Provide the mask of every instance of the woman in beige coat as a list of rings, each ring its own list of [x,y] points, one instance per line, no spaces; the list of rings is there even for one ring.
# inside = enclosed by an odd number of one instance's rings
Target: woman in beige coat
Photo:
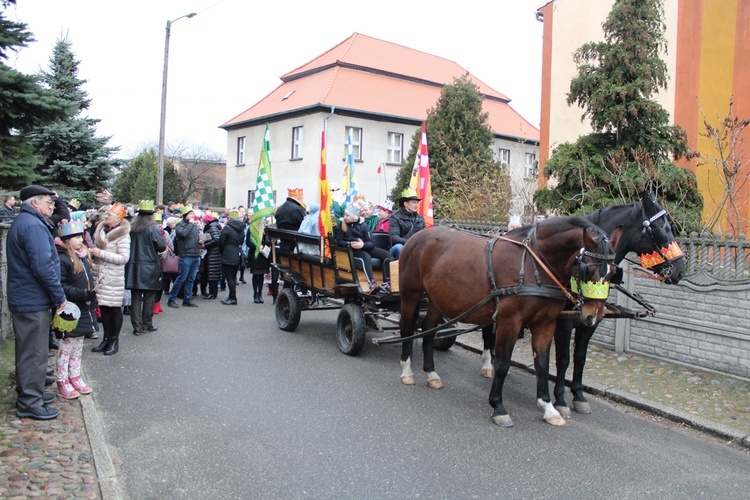
[[[101,313],[101,322],[104,332],[104,338],[98,346],[92,349],[93,352],[102,352],[106,355],[111,355],[117,353],[119,349],[119,336],[123,321],[123,314],[122,309],[124,290],[124,266],[130,258],[130,224],[124,218],[127,213],[126,208],[118,202],[107,208],[94,234],[94,247],[90,251],[94,259],[97,296]]]

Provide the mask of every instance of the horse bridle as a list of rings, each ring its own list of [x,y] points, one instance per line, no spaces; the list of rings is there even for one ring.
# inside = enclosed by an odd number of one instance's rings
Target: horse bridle
[[[645,254],[639,255],[640,264],[643,268],[648,269],[664,263],[664,265],[656,274],[665,279],[671,277],[674,269],[672,261],[684,256],[678,244],[675,240],[666,247],[662,248],[656,239],[652,225],[652,223],[663,217],[667,217],[667,212],[663,209],[650,217],[645,213],[645,209],[641,203],[641,212],[643,221],[641,235],[639,241],[647,236],[653,244],[655,251],[650,254]]]

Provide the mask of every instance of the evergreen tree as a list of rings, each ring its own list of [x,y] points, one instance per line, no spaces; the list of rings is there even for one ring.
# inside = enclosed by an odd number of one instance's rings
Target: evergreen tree
[[[138,154],[122,171],[117,177],[113,184],[112,193],[115,200],[128,203],[136,203],[143,199],[155,199],[157,185],[158,163],[157,152],[153,149],[147,149]],[[183,203],[184,185],[170,159],[165,159],[164,172],[164,199],[177,202]]]
[[[571,83],[567,101],[569,105],[576,104],[584,109],[582,119],[589,119],[594,132],[579,138],[574,144],[566,143],[559,146],[545,165],[544,175],[555,180],[555,187],[537,190],[534,201],[543,210],[567,214],[583,214],[608,205],[635,201],[643,189],[655,190],[683,228],[693,229],[699,224],[702,201],[694,174],[675,165],[672,161],[688,154],[686,135],[682,127],[670,125],[669,113],[652,98],[654,94],[667,87],[667,67],[659,54],[667,48],[662,0],[617,0],[603,26],[605,41],[586,43],[573,54],[578,71]]]
[[[25,75],[11,68],[5,63],[11,53],[26,47],[34,40],[26,24],[12,22],[4,18],[0,11],[0,83],[0,150],[0,187],[4,190],[16,189],[33,182],[38,178],[34,171],[37,161],[34,155],[34,149],[26,135],[32,129],[61,118],[69,112],[68,103],[60,99],[52,92],[41,85],[38,76]],[[7,5],[4,1],[3,8]]]
[[[500,172],[499,163],[492,154],[493,134],[488,123],[488,114],[482,111],[482,96],[477,86],[465,75],[443,88],[435,108],[428,112],[427,131],[431,181],[435,218],[506,220],[510,203],[510,190],[508,176]],[[392,200],[397,201],[402,190],[408,185],[412,167],[422,132],[418,130],[413,137],[409,154],[398,175],[396,186],[391,194]]]
[[[53,49],[48,72],[43,72],[41,79],[56,96],[69,104],[69,113],[64,117],[54,122],[35,129],[30,136],[40,160],[36,172],[45,178],[47,184],[64,193],[68,190],[88,191],[93,192],[109,183],[116,161],[111,157],[120,148],[106,146],[111,137],[96,137],[96,126],[100,121],[82,115],[90,107],[90,101],[82,87],[86,82],[77,77],[79,62],[75,59],[69,40],[59,38]]]

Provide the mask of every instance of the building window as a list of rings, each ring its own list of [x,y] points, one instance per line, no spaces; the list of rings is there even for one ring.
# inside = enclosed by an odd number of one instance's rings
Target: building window
[[[242,136],[237,139],[237,165],[245,165],[245,151],[246,137]]]
[[[363,132],[362,128],[347,127],[345,128],[344,151],[344,157],[348,156],[348,151],[349,137],[351,141],[353,156],[354,161],[362,161],[362,138]]]
[[[388,132],[387,163],[400,164],[402,163],[403,139],[403,134]]]
[[[292,144],[291,159],[302,159],[303,137],[303,127],[301,126],[299,127],[293,127],[292,136]]]
[[[500,168],[502,172],[508,172],[510,164],[510,150],[508,149],[500,148],[499,150],[498,159],[500,164]]]
[[[525,153],[525,179],[538,179],[538,163],[536,160],[536,155],[533,153]]]

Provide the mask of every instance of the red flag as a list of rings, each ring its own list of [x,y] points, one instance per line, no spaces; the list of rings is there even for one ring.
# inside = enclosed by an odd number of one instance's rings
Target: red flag
[[[319,175],[319,201],[320,207],[318,224],[319,234],[323,237],[324,247],[321,254],[326,258],[331,258],[331,251],[328,236],[333,231],[332,226],[331,207],[332,203],[327,176],[326,155],[326,145],[325,130],[321,135],[321,161]]]
[[[420,199],[418,213],[424,217],[426,227],[432,227],[434,223],[433,205],[430,178],[428,149],[427,145],[426,122],[423,122],[419,158],[419,164],[417,184],[417,194]]]

